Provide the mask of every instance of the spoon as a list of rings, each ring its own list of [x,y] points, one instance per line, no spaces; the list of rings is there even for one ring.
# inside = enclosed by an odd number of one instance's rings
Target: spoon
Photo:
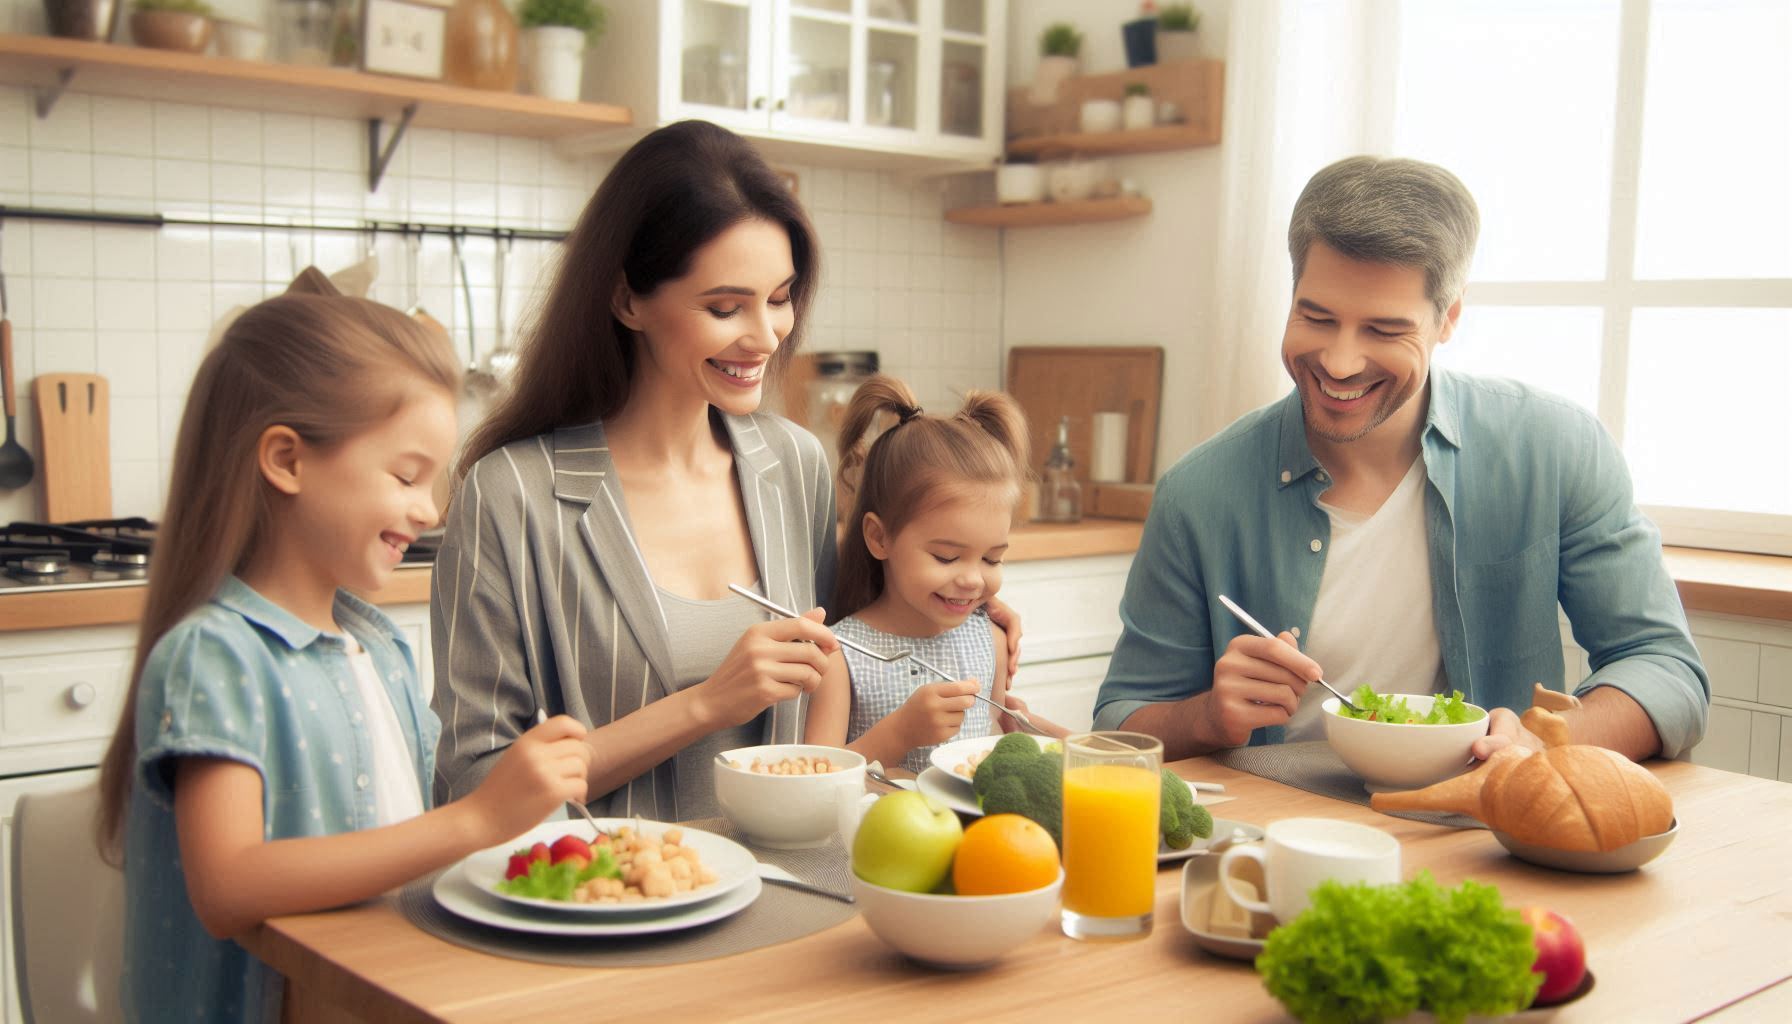
[[[479,362],[477,348],[477,339],[474,320],[474,301],[459,231],[450,234],[453,257],[463,295],[468,336],[469,358],[463,378],[463,389],[469,397],[488,398],[498,389],[498,379]]]
[[[1272,640],[1277,639],[1275,635],[1225,595],[1221,594],[1217,599],[1246,625],[1259,635]],[[1363,714],[1362,709],[1354,704],[1342,693],[1322,678],[1318,682],[1340,700],[1343,706],[1358,714]]]
[[[497,237],[495,276],[496,294],[496,343],[493,349],[486,354],[483,370],[500,384],[507,381],[517,364],[519,355],[507,336],[506,273],[510,253],[514,240],[514,232],[507,231]]]
[[[5,438],[0,447],[0,489],[17,489],[29,483],[34,476],[34,464],[30,454],[17,442],[15,434],[16,397],[13,379],[13,356],[11,323],[7,318],[7,308],[4,273],[0,271],[0,385],[4,391]]]

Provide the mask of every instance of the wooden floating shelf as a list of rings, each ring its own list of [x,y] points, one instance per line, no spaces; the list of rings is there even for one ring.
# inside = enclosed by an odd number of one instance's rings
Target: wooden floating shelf
[[[1125,219],[1147,215],[1153,208],[1150,199],[1134,196],[1061,202],[1045,202],[1010,205],[967,207],[947,211],[944,218],[949,222],[975,226],[1013,228],[1090,223]]]
[[[1158,126],[1139,130],[1098,133],[1066,133],[1011,140],[1006,148],[1009,156],[1028,156],[1035,157],[1072,154],[1089,155],[1117,155],[1169,151],[1216,144],[1220,141],[1217,132],[1200,125],[1177,124]]]
[[[80,92],[268,111],[381,120],[401,118],[408,107],[415,107],[413,126],[543,138],[555,138],[625,128],[634,121],[629,108],[608,104],[559,101],[525,95],[470,89],[438,82],[377,75],[353,70],[241,60],[131,46],[30,35],[0,34],[0,84],[30,87],[56,94],[64,87]]]

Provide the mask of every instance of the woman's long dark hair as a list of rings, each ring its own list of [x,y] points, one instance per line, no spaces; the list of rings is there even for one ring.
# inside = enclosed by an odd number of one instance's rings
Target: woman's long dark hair
[[[1028,429],[1021,406],[1005,392],[972,389],[966,393],[963,406],[951,416],[929,416],[920,410],[908,385],[895,378],[878,374],[859,387],[849,404],[839,437],[839,479],[844,490],[855,495],[839,552],[839,568],[829,622],[859,612],[876,600],[884,590],[883,563],[872,555],[864,538],[865,515],[876,513],[888,536],[894,538],[910,520],[952,496],[952,489],[991,484],[1007,488],[1012,507],[1017,507],[1031,476],[1027,465]],[[895,417],[897,421],[868,444],[865,439],[882,413]]]
[[[796,276],[791,289],[796,326],[772,359],[772,372],[781,370],[797,347],[817,282],[819,252],[812,227],[795,195],[746,140],[719,126],[701,121],[682,121],[654,131],[629,149],[606,176],[566,241],[550,292],[522,347],[514,387],[470,437],[456,471],[458,480],[483,456],[515,440],[612,416],[625,405],[637,359],[638,336],[614,318],[611,304],[620,283],[642,296],[688,273],[695,252],[729,228],[757,217],[783,226],[788,233]]]

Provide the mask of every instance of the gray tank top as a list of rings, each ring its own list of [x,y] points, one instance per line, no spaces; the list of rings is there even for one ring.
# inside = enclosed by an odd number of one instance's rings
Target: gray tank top
[[[766,618],[753,603],[734,597],[717,600],[694,600],[657,588],[668,626],[675,689],[683,690],[702,682],[712,674],[747,628]],[[677,820],[693,820],[721,814],[714,795],[713,770],[714,756],[722,751],[764,743],[767,712],[744,724],[705,735],[679,752],[675,758]]]
[[[841,620],[832,627],[837,635],[886,654],[907,650],[958,679],[979,679],[983,696],[993,698],[994,642],[988,617],[980,610],[958,626],[938,636],[922,638],[899,636],[881,631],[852,616]],[[847,738],[850,743],[867,731],[877,722],[899,708],[919,685],[940,681],[936,675],[906,662],[886,663],[842,647],[851,679],[852,699]],[[994,730],[989,705],[978,702],[966,714],[954,739],[990,735]],[[932,745],[911,750],[901,766],[917,774],[928,767]]]

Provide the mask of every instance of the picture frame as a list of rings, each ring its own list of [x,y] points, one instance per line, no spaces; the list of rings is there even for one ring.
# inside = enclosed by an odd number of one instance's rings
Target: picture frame
[[[444,50],[447,9],[445,5],[424,0],[364,0],[362,26],[362,69],[369,72],[421,79],[441,80],[444,72]]]

